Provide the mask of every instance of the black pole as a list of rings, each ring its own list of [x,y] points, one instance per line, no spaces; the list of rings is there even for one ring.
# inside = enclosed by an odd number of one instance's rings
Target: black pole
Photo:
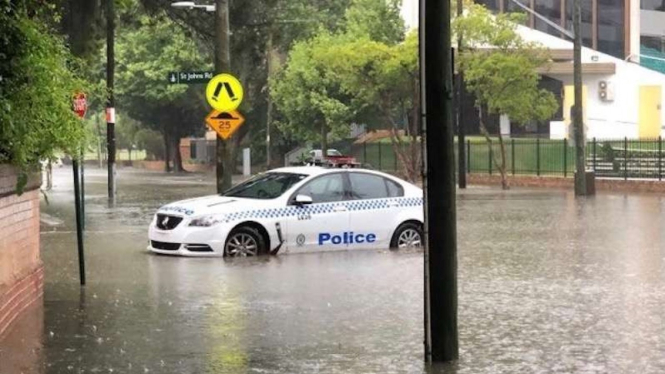
[[[81,154],[80,175],[80,184],[81,216],[81,224],[82,230],[85,230],[85,171],[84,173],[85,167],[84,168],[85,160],[85,151],[82,150]]]
[[[77,239],[78,251],[79,267],[80,283],[82,286],[86,284],[85,269],[84,250],[83,233],[82,220],[81,197],[78,160],[73,159],[72,166],[73,164],[74,183],[75,207],[77,231]]]
[[[457,252],[456,229],[456,195],[455,182],[453,109],[451,99],[453,95],[450,37],[450,2],[446,0],[420,0],[420,36],[421,104],[421,112],[424,152],[423,176],[425,212],[425,252],[424,257],[425,283],[425,354],[427,362],[443,362],[455,360],[459,357],[457,315]]]
[[[467,140],[467,158],[468,156],[467,165],[467,172],[470,173],[471,173],[471,144],[470,140]]]
[[[659,136],[658,141],[658,176],[660,182],[662,179],[662,138],[663,137]]]
[[[628,176],[627,163],[628,165],[628,148],[627,137],[625,137],[624,140],[624,179],[627,180]]]
[[[537,176],[540,176],[540,169],[541,165],[540,158],[540,142],[539,138],[536,138],[536,152],[537,170]]]
[[[459,188],[463,189],[467,187],[466,175],[464,171],[466,168],[466,159],[464,156],[465,135],[464,102],[464,75],[462,70],[458,68],[458,72],[456,78],[456,93],[457,97],[456,108],[456,117],[458,137],[458,184]],[[457,46],[458,55],[463,51],[463,37],[461,33],[458,35]],[[463,0],[456,0],[457,10],[457,15],[461,17],[463,10]],[[454,67],[454,58],[452,64]]]
[[[597,163],[596,144],[596,140],[595,136],[592,140],[592,144],[593,160],[593,171],[596,172],[597,167]]]
[[[515,175],[515,140],[513,137],[511,140],[511,159],[512,175]]]
[[[214,66],[216,74],[225,73],[229,73],[231,69],[229,46],[229,15],[228,0],[215,0],[214,37]],[[234,165],[234,160],[232,160],[230,141],[222,139],[218,134],[216,142],[216,180],[217,192],[220,193],[230,188],[232,184],[232,176]],[[325,161],[326,149],[322,149],[323,153],[322,156]]]
[[[115,122],[114,93],[114,72],[115,68],[114,55],[114,39],[115,23],[114,0],[107,0],[107,93],[108,93],[106,114],[107,124],[107,147],[108,187],[108,197],[110,201],[114,201],[116,194],[116,185],[115,181],[116,171],[116,167],[115,163],[116,159]]]
[[[378,170],[382,170],[382,151],[381,153],[382,148],[382,144],[379,140],[378,147],[378,152],[379,166]]]
[[[568,147],[566,138],[564,138],[563,141],[563,168],[564,170],[563,171],[564,177],[567,177],[567,149]]]

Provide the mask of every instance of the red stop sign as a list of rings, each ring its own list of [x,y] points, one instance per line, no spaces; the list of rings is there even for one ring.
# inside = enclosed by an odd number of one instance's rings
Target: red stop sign
[[[87,102],[86,95],[83,93],[76,93],[73,97],[73,109],[76,114],[82,119],[85,115],[87,108]]]

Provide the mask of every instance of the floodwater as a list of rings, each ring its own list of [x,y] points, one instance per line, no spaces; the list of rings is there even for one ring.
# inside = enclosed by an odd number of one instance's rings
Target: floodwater
[[[423,364],[423,254],[385,251],[355,251],[289,255],[228,261],[220,258],[183,258],[152,255],[145,252],[147,227],[156,208],[165,202],[214,192],[213,180],[204,175],[168,176],[160,173],[120,170],[117,206],[107,206],[105,172],[98,169],[87,170],[86,191],[87,230],[85,239],[88,283],[83,292],[79,286],[71,177],[69,168],[56,170],[54,190],[48,193],[50,205],[43,204],[42,253],[45,269],[44,306],[38,305],[0,344],[0,373],[511,373],[665,373],[665,242],[663,238],[665,200],[659,195],[603,194],[577,202],[569,191],[516,189],[506,192],[490,188],[472,188],[459,194],[459,303],[460,361],[454,366],[430,368]]]

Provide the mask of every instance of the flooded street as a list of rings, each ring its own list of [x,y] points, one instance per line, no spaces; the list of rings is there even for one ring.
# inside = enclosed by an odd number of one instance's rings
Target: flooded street
[[[105,170],[86,169],[86,256],[88,284],[83,292],[79,286],[71,170],[67,167],[56,171],[53,191],[47,193],[50,204],[43,204],[41,246],[45,277],[43,324],[34,322],[39,316],[21,321],[0,345],[0,373],[427,373],[423,360],[423,254],[385,251],[354,251],[288,255],[234,260],[157,256],[146,252],[147,228],[156,209],[166,202],[215,192],[212,178],[201,175],[173,176],[129,169],[119,171],[117,206],[107,206]],[[459,257],[459,321],[461,358],[457,366],[431,370],[446,373],[665,373],[665,241],[663,237],[665,201],[660,195],[625,195],[604,193],[588,200],[576,201],[571,191],[513,189],[508,192],[478,187],[460,193],[458,207]],[[25,347],[24,357],[15,353],[17,347]],[[33,345],[25,340],[36,335]]]

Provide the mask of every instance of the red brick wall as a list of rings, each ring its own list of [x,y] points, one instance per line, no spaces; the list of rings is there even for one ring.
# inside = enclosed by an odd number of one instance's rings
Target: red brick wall
[[[6,165],[0,165],[0,338],[25,309],[41,296],[43,287],[43,275],[39,247],[40,222],[39,217],[39,193],[40,175],[32,175],[22,195],[13,194],[16,186],[16,174],[13,168]]]

